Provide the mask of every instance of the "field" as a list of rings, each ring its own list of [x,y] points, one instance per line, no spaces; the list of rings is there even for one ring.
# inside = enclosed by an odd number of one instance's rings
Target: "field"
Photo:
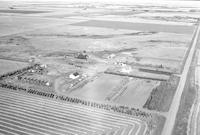
[[[146,23],[132,23],[128,22],[110,21],[92,20],[90,21],[84,22],[73,24],[74,25],[82,26],[97,27],[103,27],[117,29],[126,29],[130,30],[130,29],[134,30],[145,31],[162,32],[172,33],[189,34],[193,32],[194,28],[191,26],[172,25],[167,25],[169,26],[163,25],[154,24]]]
[[[11,72],[25,67],[29,64],[27,63],[12,61],[8,60],[0,59],[0,64],[1,62],[0,67],[1,71],[0,69],[0,75],[2,75],[2,74]]]
[[[1,126],[0,132],[6,134],[13,133],[26,135],[29,134],[36,134],[40,135],[45,134],[79,134],[83,135],[94,134],[135,134],[142,135],[147,129],[146,124],[139,119],[126,116],[125,117],[118,114],[114,114],[109,112],[96,109],[79,106],[75,105],[65,104],[42,98],[34,97],[30,95],[25,95],[21,93],[17,93],[9,90],[4,90],[0,89],[1,95],[0,102],[1,110],[0,108],[1,115],[0,120]]]
[[[136,106],[138,108],[142,108],[140,107],[144,105],[146,101],[149,96],[152,89],[154,87],[158,84],[160,83],[157,81],[149,81],[147,80],[145,81],[141,79],[137,79],[135,80],[130,82],[130,84],[128,85],[126,90],[124,94],[120,96],[119,97],[115,102],[122,104],[126,104],[132,106]]]
[[[136,64],[148,66],[157,66],[162,65],[166,68],[170,69],[176,72],[180,71],[181,64],[183,57],[186,52],[188,44],[190,40],[190,36],[182,34],[167,33],[150,33],[146,35],[140,35],[139,31],[121,30],[112,30],[96,28],[90,28],[70,26],[71,27],[59,26],[48,28],[46,29],[28,32],[12,37],[2,37],[1,54],[6,57],[15,57],[23,59],[28,58],[34,55],[38,56],[39,55],[45,56],[52,52],[52,50],[65,54],[75,52],[86,50],[93,58],[98,57],[100,52],[104,56],[111,54],[117,54],[113,59],[116,61],[127,62],[130,64],[134,65]],[[180,38],[183,39],[181,42],[176,40]],[[17,51],[12,51],[15,47]],[[58,43],[60,47],[57,47]],[[43,57],[39,58],[42,60]]]
[[[198,123],[198,114],[196,118],[195,113],[200,113],[196,111],[194,111],[195,109],[196,104],[198,104],[198,87],[199,89],[198,80],[198,71],[197,71],[199,67],[197,66],[194,68],[190,67],[190,72],[187,79],[187,84],[186,84],[182,95],[181,98],[182,101],[179,107],[179,108],[174,129],[173,132],[173,134],[178,134],[176,135],[184,134],[188,134],[186,133],[193,134],[198,133],[199,130],[198,129],[199,124]],[[194,65],[199,63],[199,51],[197,50],[195,54],[194,60],[192,62]],[[188,119],[188,121],[185,120]],[[198,47],[199,49],[199,46]]]
[[[78,90],[73,91],[69,94],[71,95],[83,98],[95,100],[104,101],[107,95],[116,87],[117,87],[116,84],[118,84],[126,78],[124,78],[117,76],[103,75],[98,78],[94,80],[94,81],[87,84],[82,88]]]
[[[179,78],[175,76],[171,76],[171,77],[168,81],[162,82],[161,82],[159,86],[156,87],[152,90],[151,95],[148,99],[144,105],[144,108],[147,108],[151,110],[155,110],[167,112],[169,110],[173,96],[176,91],[179,81]]]
[[[1,94],[0,101],[0,133],[7,134],[62,134],[95,135],[99,134],[104,135],[161,135],[162,129],[168,116],[168,113],[182,73],[187,56],[190,50],[192,40],[196,26],[200,11],[196,8],[189,7],[149,5],[124,5],[72,3],[36,2],[15,2],[15,4],[8,2],[1,2],[0,7],[0,89]]]
[[[32,14],[41,13],[45,13],[49,11],[37,11],[31,10],[33,11],[29,10],[0,10],[0,13],[12,13],[25,14]]]

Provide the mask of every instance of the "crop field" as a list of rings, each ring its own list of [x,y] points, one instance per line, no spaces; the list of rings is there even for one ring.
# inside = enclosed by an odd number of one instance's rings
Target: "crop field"
[[[111,21],[93,20],[89,20],[91,21],[84,22],[73,24],[74,25],[82,26],[97,27],[102,27],[118,29],[126,29],[130,30],[130,29],[134,30],[147,31],[159,32],[176,33],[182,33],[189,34],[193,32],[194,28],[191,26],[187,26],[173,25],[175,26],[169,25],[162,25],[146,23],[147,24],[139,23],[121,22],[115,21]]]
[[[116,99],[115,102],[122,104],[126,104],[132,106],[134,106],[138,108],[142,108],[142,107],[145,103],[150,94],[151,91],[153,87],[157,87],[155,86],[160,84],[159,83],[158,81],[150,81],[146,80],[146,81],[139,79],[138,79],[131,81],[127,86],[127,87],[125,91],[122,95],[118,96],[120,97]]]
[[[0,13],[12,13],[25,14],[32,14],[41,13],[45,13],[49,11],[41,11],[27,10],[0,10]]]
[[[40,135],[45,134],[70,134],[74,135],[76,134],[80,135],[97,134],[104,134],[139,135],[143,135],[147,129],[145,122],[144,122],[139,119],[127,116],[121,116],[120,114],[116,114],[91,108],[57,102],[43,98],[40,98],[11,91],[10,90],[0,89],[1,94],[0,103],[0,114],[1,112],[0,121],[0,133],[5,134],[19,134],[23,135],[32,134],[36,134]]]
[[[12,34],[21,33],[23,33],[25,31],[30,31],[32,30],[44,28],[50,26],[60,25],[64,23],[65,24],[69,24],[75,22],[77,22],[77,20],[70,19],[70,20],[59,21],[47,18],[33,17],[28,18],[23,16],[13,16],[11,20],[9,16],[1,16],[1,18],[0,23],[1,23],[0,27],[1,31],[0,36],[4,36]],[[23,26],[23,27],[20,26],[24,25]]]
[[[0,133],[5,134],[14,134],[27,135],[31,134],[80,135],[161,135],[162,129],[171,109],[173,99],[179,84],[187,57],[191,49],[192,39],[195,34],[196,24],[200,15],[200,10],[187,6],[185,7],[161,5],[124,5],[95,3],[71,3],[65,2],[57,3],[53,2],[15,1],[14,3],[3,1],[0,5],[0,107]]]
[[[126,78],[124,78],[119,76],[111,75],[106,75],[106,74],[99,77],[92,82],[90,82],[87,84],[82,88],[71,92],[70,95],[71,95],[83,98],[95,100],[104,101],[108,94],[116,87],[117,87],[116,84],[118,84]]]
[[[65,93],[60,93],[53,90],[51,85],[47,85],[48,81],[44,80],[49,76],[44,76],[48,73],[47,69],[43,67],[43,65],[37,64],[30,66],[10,72],[1,76],[0,87],[1,97],[0,102],[2,118],[0,118],[2,130],[0,132],[5,133],[29,134],[34,133],[43,134],[47,133],[48,134],[56,133],[55,134],[81,134],[119,134],[124,135],[139,134],[143,134],[152,130],[149,126],[150,121],[154,122],[157,121],[157,116],[153,116],[138,109],[126,107],[122,105],[107,104],[103,102],[98,102],[98,97],[92,96],[96,99],[89,97],[84,98],[76,95],[71,95],[74,91],[67,95],[72,96],[70,97],[61,96]],[[118,76],[113,76],[116,80],[111,83],[118,81],[119,85],[112,88],[112,92],[105,96],[106,98],[110,97],[111,102],[116,99],[116,92],[122,88],[121,86],[125,85],[131,80],[126,77],[122,78]],[[86,115],[82,114],[90,120],[88,121],[83,119],[77,118],[82,116],[73,111],[77,109],[75,106],[79,107],[84,108],[84,106],[91,108],[89,111],[93,111],[108,112],[105,114],[109,115],[111,114],[114,116],[101,116],[98,120],[98,114],[96,113],[94,114],[90,113]],[[56,110],[59,108],[63,108],[67,109],[67,107],[61,106],[57,103],[61,103],[64,105],[72,105],[71,109],[73,110],[69,118],[63,115]],[[97,85],[103,85],[99,87],[102,87],[106,85],[105,79],[112,76],[106,74],[99,77],[101,81],[100,82],[96,77]],[[123,124],[120,124],[119,117],[123,117]],[[112,125],[108,127],[104,119],[109,121],[108,123]],[[118,120],[117,127],[111,123],[112,121],[116,123]],[[107,88],[112,86],[107,82]],[[10,96],[8,101],[4,102],[8,97],[5,96]],[[139,124],[138,126],[138,121],[142,123],[141,128]],[[128,121],[124,120],[125,116],[127,116]],[[85,126],[80,126],[80,123],[84,123]],[[132,121],[130,119],[136,120],[136,124]],[[52,101],[52,106],[47,104],[46,102],[50,103],[50,105]],[[117,119],[115,120],[114,114],[116,114]],[[46,109],[51,107],[52,111]],[[74,120],[71,118],[73,113]],[[132,123],[131,125],[127,122],[129,121]],[[107,90],[103,92],[107,94]],[[64,104],[64,101],[69,102]],[[69,114],[64,113],[69,117]],[[42,75],[44,77],[38,77]],[[94,89],[90,89],[91,92]],[[100,91],[96,91],[97,94]],[[91,95],[89,92],[87,95]],[[71,104],[77,104],[74,106]],[[68,126],[69,122],[71,126]],[[33,129],[31,125],[35,127]],[[113,120],[108,119],[109,117]],[[98,122],[95,121],[97,118]],[[93,120],[93,115],[95,117]],[[163,124],[160,120],[159,122]],[[126,123],[128,125],[123,125]]]
[[[147,101],[146,99],[146,104],[145,102],[144,107],[149,109],[152,110],[165,111],[165,112],[169,110],[173,96],[176,91],[179,81],[179,78],[175,76],[171,76],[171,77],[168,81],[162,82],[156,87],[154,87],[151,93],[151,97],[150,95]]]
[[[26,63],[13,61],[8,60],[0,59],[0,75],[4,74],[5,73],[11,72],[25,67],[29,64]]]

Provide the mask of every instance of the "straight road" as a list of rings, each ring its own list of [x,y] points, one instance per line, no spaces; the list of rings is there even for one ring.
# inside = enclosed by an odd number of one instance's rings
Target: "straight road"
[[[200,123],[199,119],[200,117],[200,65],[199,67],[200,63],[200,50],[197,50],[198,52],[197,65],[196,63],[195,70],[195,83],[197,91],[195,102],[193,105],[192,109],[191,110],[191,117],[189,122],[188,131],[188,135],[198,135],[200,133],[199,129]]]
[[[199,130],[198,127],[200,126],[199,123],[200,108],[200,88],[199,90],[200,86],[200,74],[199,76],[200,72],[200,67],[198,66],[196,66],[195,71],[195,83],[198,87],[197,88],[197,94],[198,92],[197,97],[197,102],[196,111],[194,117],[194,130],[193,135],[198,135],[199,131],[197,130]],[[198,61],[197,65],[199,65],[200,63],[200,52],[199,50],[198,57]]]
[[[175,94],[169,111],[167,115],[166,121],[163,130],[162,135],[171,135],[172,133],[176,118],[176,117],[179,107],[181,99],[181,96],[183,92],[187,78],[189,71],[191,63],[192,63],[193,57],[195,53],[196,48],[199,35],[200,31],[200,25],[198,24],[194,33],[192,42],[191,43],[191,48],[190,50],[184,66],[183,69],[183,71],[180,77],[180,81]]]

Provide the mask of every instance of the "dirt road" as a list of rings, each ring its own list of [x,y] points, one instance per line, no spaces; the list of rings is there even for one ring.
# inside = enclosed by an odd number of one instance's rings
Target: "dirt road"
[[[197,97],[197,101],[196,112],[193,113],[195,113],[194,117],[194,121],[192,122],[195,122],[191,124],[194,124],[193,128],[194,126],[193,135],[198,135],[200,133],[199,129],[200,123],[199,124],[200,110],[200,88],[199,90],[200,86],[199,88],[200,84],[200,74],[199,76],[200,71],[200,67],[198,66],[195,68],[195,84],[198,86],[197,89],[198,87],[197,92],[198,92]],[[197,65],[198,65],[200,64],[200,52],[198,55],[198,61]]]
[[[197,25],[196,30],[195,30],[191,44],[191,50],[190,48],[189,54],[186,60],[183,70],[177,90],[175,94],[172,102],[171,107],[167,115],[166,122],[163,129],[162,135],[171,135],[172,133],[176,118],[177,113],[179,108],[181,97],[182,94],[184,89],[187,78],[189,71],[192,60],[195,53],[196,48],[199,35],[200,31],[200,25]]]
[[[197,64],[195,67],[195,83],[197,90],[197,92],[195,102],[193,105],[191,110],[188,128],[188,135],[196,135],[200,134],[200,120],[199,122],[200,118],[200,65],[199,67],[200,63],[200,50],[196,50],[198,51]]]

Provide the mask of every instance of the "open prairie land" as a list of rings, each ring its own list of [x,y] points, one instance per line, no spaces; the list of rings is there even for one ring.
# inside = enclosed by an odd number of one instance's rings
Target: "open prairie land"
[[[2,75],[0,81],[1,91],[0,104],[0,133],[23,134],[63,134],[94,135],[98,134],[107,135],[161,135],[162,129],[165,123],[165,119],[169,118],[168,114],[175,94],[184,70],[185,64],[190,53],[200,12],[199,8],[184,6],[184,7],[169,5],[117,5],[97,3],[82,3],[64,2],[60,3],[50,2],[29,1],[25,2],[0,1],[0,75]]]

